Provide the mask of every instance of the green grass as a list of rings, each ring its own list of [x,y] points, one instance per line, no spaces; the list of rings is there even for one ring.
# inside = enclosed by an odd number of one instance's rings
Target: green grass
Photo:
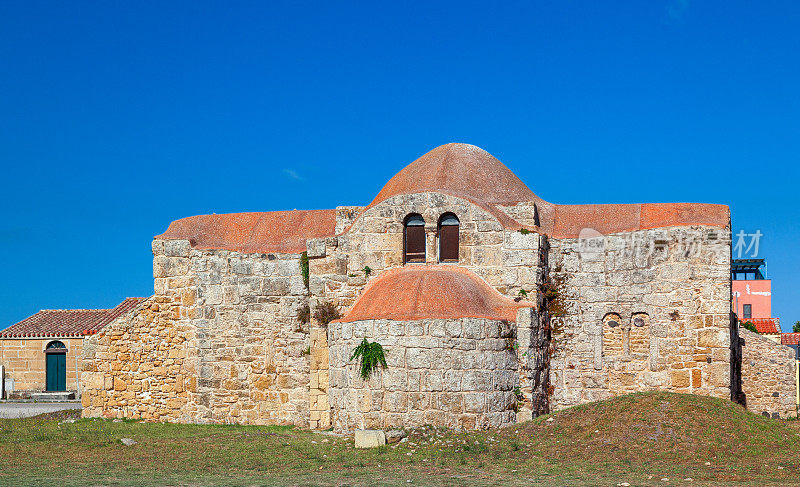
[[[579,406],[502,430],[460,433],[423,428],[412,431],[407,442],[369,450],[354,450],[352,439],[284,427],[220,425],[184,425],[86,419],[63,423],[73,412],[14,420],[0,420],[0,485],[245,485],[408,485],[467,485],[572,485],[679,485],[800,485],[800,422],[771,420],[747,412],[726,400],[662,393],[645,393]],[[138,443],[130,448],[120,444],[120,438],[134,438]]]

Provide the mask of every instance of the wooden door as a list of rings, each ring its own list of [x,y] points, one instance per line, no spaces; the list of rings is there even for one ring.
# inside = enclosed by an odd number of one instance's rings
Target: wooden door
[[[46,391],[66,391],[66,354],[62,353],[48,353],[46,356]]]

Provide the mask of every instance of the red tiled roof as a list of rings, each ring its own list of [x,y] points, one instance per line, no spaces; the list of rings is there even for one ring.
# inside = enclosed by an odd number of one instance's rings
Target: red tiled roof
[[[730,223],[730,209],[724,205],[695,203],[559,205],[547,202],[536,195],[504,164],[484,150],[468,144],[450,143],[436,148],[420,157],[403,169],[384,186],[368,208],[396,195],[426,192],[441,192],[466,199],[482,207],[494,215],[506,229],[518,229],[524,226],[497,208],[523,202],[536,203],[539,213],[540,226],[537,230],[557,238],[578,238],[582,229],[593,229],[601,234],[657,228],[670,226],[707,225],[725,228]]]
[[[592,229],[604,235],[619,232],[625,232],[673,226],[706,225],[723,228],[729,225],[730,219],[729,208],[725,205],[697,203],[663,203],[659,204],[598,204],[576,205],[554,205],[555,218],[551,225],[544,228],[544,232],[556,238],[577,238],[583,229]]]
[[[5,338],[61,337],[79,337],[96,332],[118,317],[132,309],[146,298],[128,298],[112,309],[84,309],[62,310],[43,310],[5,329],[0,332],[0,339]]]
[[[784,345],[800,345],[800,333],[781,333],[781,343]]]
[[[752,318],[748,319],[739,319],[740,323],[751,322],[755,326],[759,334],[780,334],[781,332],[779,321],[779,318]]]
[[[300,253],[306,250],[306,239],[330,236],[335,234],[336,210],[293,210],[287,211],[203,215],[180,219],[172,222],[164,233],[155,237],[157,239],[176,239],[189,240],[194,249],[221,249],[252,253]]]
[[[686,203],[642,204],[557,205],[540,199],[505,165],[485,150],[469,144],[451,143],[434,148],[406,166],[387,182],[372,202],[362,212],[394,196],[426,192],[437,192],[465,199],[490,212],[506,229],[517,230],[526,227],[499,208],[523,202],[536,203],[540,226],[526,228],[560,238],[576,238],[583,229],[592,229],[602,234],[672,226],[699,225],[726,227],[730,224],[730,212],[726,205]],[[164,233],[154,238],[189,240],[194,249],[222,249],[253,253],[298,253],[306,250],[306,239],[333,236],[335,231],[336,210],[283,211],[193,216],[173,221]]]
[[[472,272],[460,267],[441,265],[412,265],[385,271],[369,283],[361,296],[340,321],[347,322],[374,319],[389,319],[406,321],[424,319],[453,319],[469,317],[515,321],[517,310],[524,307],[535,307],[534,303],[522,301],[517,302],[501,294]]]

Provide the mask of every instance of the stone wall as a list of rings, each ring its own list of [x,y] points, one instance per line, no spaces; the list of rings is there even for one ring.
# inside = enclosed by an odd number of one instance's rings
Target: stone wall
[[[514,348],[515,324],[487,319],[466,318],[453,320],[426,320],[405,322],[386,320],[371,320],[348,323],[333,323],[329,324],[330,376],[329,393],[334,431],[347,432],[363,428],[387,428],[429,424],[459,429],[479,429],[502,426],[515,422],[517,405],[514,389],[519,385],[518,360]],[[350,360],[353,350],[364,338],[380,343],[384,349],[388,367],[376,370],[366,382],[361,378],[356,360]]]
[[[195,414],[196,364],[188,351],[194,332],[186,317],[187,310],[180,296],[185,294],[186,288],[175,288],[177,283],[172,282],[172,292],[168,295],[155,295],[142,302],[132,312],[117,319],[86,340],[84,349],[82,381],[85,388],[82,395],[83,417],[106,417],[183,422],[191,422]]]
[[[307,352],[311,344],[307,327],[298,321],[298,312],[307,302],[307,292],[301,275],[299,254],[246,254],[224,250],[190,250],[190,271],[197,280],[197,316],[192,322],[196,330],[197,338],[192,350],[198,360],[198,421],[219,423],[230,422],[253,424],[292,424],[307,427],[309,416],[309,356]]]
[[[327,336],[327,328],[323,326],[312,326],[310,333],[311,345],[309,350],[310,360],[309,403],[309,428],[314,429],[328,429],[331,425],[330,407],[328,394],[329,388],[329,352]]]
[[[46,390],[46,356],[44,351],[49,343],[53,341],[60,341],[67,346],[66,361],[66,387],[68,391],[75,392],[79,390],[79,384],[75,381],[80,374],[80,360],[83,344],[83,338],[68,338],[48,337],[46,338],[12,338],[0,339],[0,365],[5,366],[6,393],[11,397],[29,398],[31,392],[41,392]],[[9,388],[13,385],[13,391]]]
[[[543,236],[532,232],[526,234],[505,229],[492,214],[467,200],[439,193],[420,193],[395,196],[365,210],[355,218],[355,209],[347,207],[338,210],[353,221],[342,217],[342,226],[337,216],[337,230],[350,224],[346,233],[333,237],[308,240],[308,253],[311,273],[310,290],[316,301],[327,300],[345,309],[354,303],[369,278],[375,277],[384,270],[403,266],[403,223],[409,213],[420,213],[424,218],[427,238],[426,255],[428,263],[438,263],[437,225],[441,214],[453,212],[460,220],[460,255],[458,265],[473,271],[502,293],[514,297],[521,288],[531,292],[541,281],[540,248]],[[370,276],[365,276],[364,267],[371,268]]]
[[[554,344],[551,378],[554,389],[552,404],[556,409],[626,393],[645,390],[663,390],[729,398],[730,230],[705,227],[671,227],[583,239],[550,239],[550,272],[563,280],[559,294],[567,315],[553,318]]]
[[[520,308],[517,313],[515,338],[514,347],[518,364],[518,383],[514,392],[517,397],[516,416],[517,421],[526,421],[546,411],[538,411],[533,398],[547,396],[547,380],[542,380],[549,372],[549,363],[546,359],[550,346],[546,326],[541,320],[541,315],[535,308]]]
[[[746,398],[747,408],[755,413],[776,418],[797,417],[796,397],[795,368],[795,351],[789,347],[779,344],[768,338],[740,327],[739,333],[744,342],[742,349],[742,388]]]
[[[155,296],[132,315],[118,320],[95,337],[97,347],[85,356],[85,373],[92,386],[84,398],[86,416],[138,417],[182,422],[309,425],[309,332],[297,319],[299,309],[307,302],[307,292],[301,275],[298,254],[246,254],[224,250],[196,250],[186,240],[155,240],[153,244]],[[171,367],[155,369],[149,365],[161,361]],[[152,382],[145,389],[144,381]]]

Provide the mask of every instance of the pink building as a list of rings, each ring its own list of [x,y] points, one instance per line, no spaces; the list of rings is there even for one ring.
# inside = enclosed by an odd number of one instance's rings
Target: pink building
[[[779,341],[781,332],[779,318],[772,317],[771,310],[771,280],[765,278],[765,274],[762,270],[765,265],[764,259],[738,259],[732,261],[731,267],[732,275],[732,291],[733,309],[741,322],[750,321],[755,325],[759,333],[770,336],[774,335]]]

